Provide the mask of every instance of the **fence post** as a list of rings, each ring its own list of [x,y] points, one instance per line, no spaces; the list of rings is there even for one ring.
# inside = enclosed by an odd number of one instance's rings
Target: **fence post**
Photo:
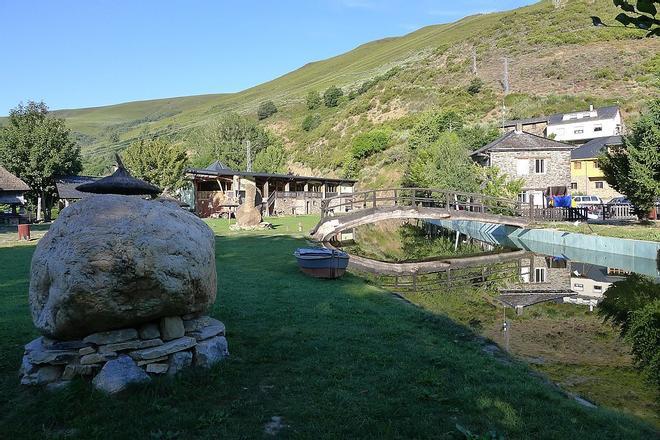
[[[530,220],[533,220],[534,218],[534,199],[533,194],[530,194],[529,205],[529,214]]]
[[[398,193],[397,189],[394,189],[394,204],[395,206],[398,205]]]
[[[416,193],[415,189],[412,189],[411,204],[411,206],[416,207]]]
[[[448,212],[451,211],[451,193],[447,192],[446,195],[446,208]]]
[[[374,189],[372,197],[373,203],[373,208],[376,208],[377,202],[377,194],[375,190]]]

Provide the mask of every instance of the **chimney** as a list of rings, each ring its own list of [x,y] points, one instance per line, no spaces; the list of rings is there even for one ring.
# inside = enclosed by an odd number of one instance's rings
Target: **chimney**
[[[522,133],[523,129],[522,122],[516,122],[515,132],[518,133]]]

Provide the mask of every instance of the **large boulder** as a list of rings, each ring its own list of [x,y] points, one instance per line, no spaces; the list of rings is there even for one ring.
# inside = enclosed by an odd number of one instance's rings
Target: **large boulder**
[[[34,325],[45,335],[60,339],[74,339],[96,332],[135,326],[163,317],[204,313],[215,302],[216,294],[215,242],[213,233],[207,225],[194,215],[181,209],[175,204],[117,195],[96,195],[85,198],[63,210],[46,235],[39,241],[32,260],[29,299]]]

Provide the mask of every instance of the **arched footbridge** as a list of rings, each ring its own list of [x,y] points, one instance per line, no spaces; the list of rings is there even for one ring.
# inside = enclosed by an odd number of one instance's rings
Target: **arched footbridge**
[[[311,232],[312,237],[319,241],[327,241],[340,232],[363,225],[389,219],[447,219],[480,221],[521,227],[525,227],[536,218],[548,218],[547,209],[535,207],[518,201],[472,193],[467,193],[427,188],[397,188],[395,189],[379,189],[339,195],[322,200],[321,213],[321,220]]]

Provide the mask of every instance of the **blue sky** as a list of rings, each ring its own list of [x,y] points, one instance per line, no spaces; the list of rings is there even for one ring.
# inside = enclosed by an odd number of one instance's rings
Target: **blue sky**
[[[238,91],[277,77],[310,62],[342,53],[370,40],[405,34],[426,25],[453,21],[470,14],[510,9],[535,2],[531,0],[435,0],[261,0],[207,0],[56,0],[0,0],[0,38],[3,43],[0,68],[0,114],[6,114],[22,100],[43,100],[53,109],[86,107],[155,98]]]

